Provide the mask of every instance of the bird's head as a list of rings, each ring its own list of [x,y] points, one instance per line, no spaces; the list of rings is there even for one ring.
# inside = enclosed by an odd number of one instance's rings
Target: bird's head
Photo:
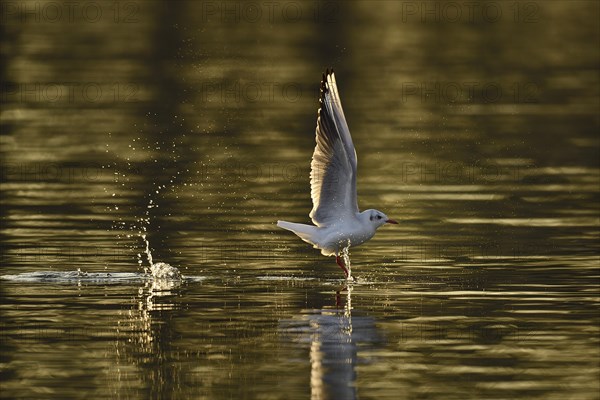
[[[362,218],[372,225],[376,229],[383,225],[387,223],[392,224],[398,224],[398,222],[394,220],[388,218],[383,212],[373,209],[369,209],[361,213]]]

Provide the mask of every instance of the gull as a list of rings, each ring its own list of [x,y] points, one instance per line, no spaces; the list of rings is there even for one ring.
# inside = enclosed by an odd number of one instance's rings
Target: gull
[[[357,171],[357,158],[356,153],[342,107],[333,70],[326,69],[321,82],[316,134],[316,145],[312,157],[310,179],[313,207],[309,215],[314,225],[309,225],[278,220],[277,226],[292,232],[327,256],[335,255],[337,263],[348,278],[350,273],[339,255],[351,246],[357,246],[371,239],[375,234],[377,229],[387,223],[398,224],[395,220],[390,219],[382,212],[375,209],[370,209],[360,212],[358,207],[356,181]]]

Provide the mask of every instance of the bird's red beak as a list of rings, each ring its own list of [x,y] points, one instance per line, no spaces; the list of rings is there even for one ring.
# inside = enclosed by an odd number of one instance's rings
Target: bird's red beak
[[[398,224],[398,222],[394,220],[390,219],[386,220],[386,223],[391,224]]]

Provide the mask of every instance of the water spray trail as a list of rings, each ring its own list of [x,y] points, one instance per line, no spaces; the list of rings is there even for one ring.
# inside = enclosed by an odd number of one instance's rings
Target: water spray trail
[[[151,268],[154,264],[153,261],[152,256],[149,245],[149,241],[147,239],[145,234],[142,234],[141,236],[145,243],[145,252],[150,266]]]
[[[344,263],[348,272],[347,280],[351,281],[353,279],[351,273],[351,264],[350,260],[349,251],[351,243],[348,239],[347,246],[342,249],[342,254],[344,261]]]

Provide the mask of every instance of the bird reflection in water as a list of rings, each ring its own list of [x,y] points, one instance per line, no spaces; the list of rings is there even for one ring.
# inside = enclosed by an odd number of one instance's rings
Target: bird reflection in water
[[[281,320],[280,329],[286,338],[301,347],[308,347],[311,370],[310,380],[311,394],[311,399],[356,399],[358,395],[355,383],[356,379],[356,368],[359,361],[358,346],[363,350],[365,345],[381,343],[373,318],[353,315],[352,299],[353,283],[343,289],[345,293],[345,303],[342,298],[342,291],[336,292],[336,307],[327,306],[319,310],[311,310],[291,320]]]

